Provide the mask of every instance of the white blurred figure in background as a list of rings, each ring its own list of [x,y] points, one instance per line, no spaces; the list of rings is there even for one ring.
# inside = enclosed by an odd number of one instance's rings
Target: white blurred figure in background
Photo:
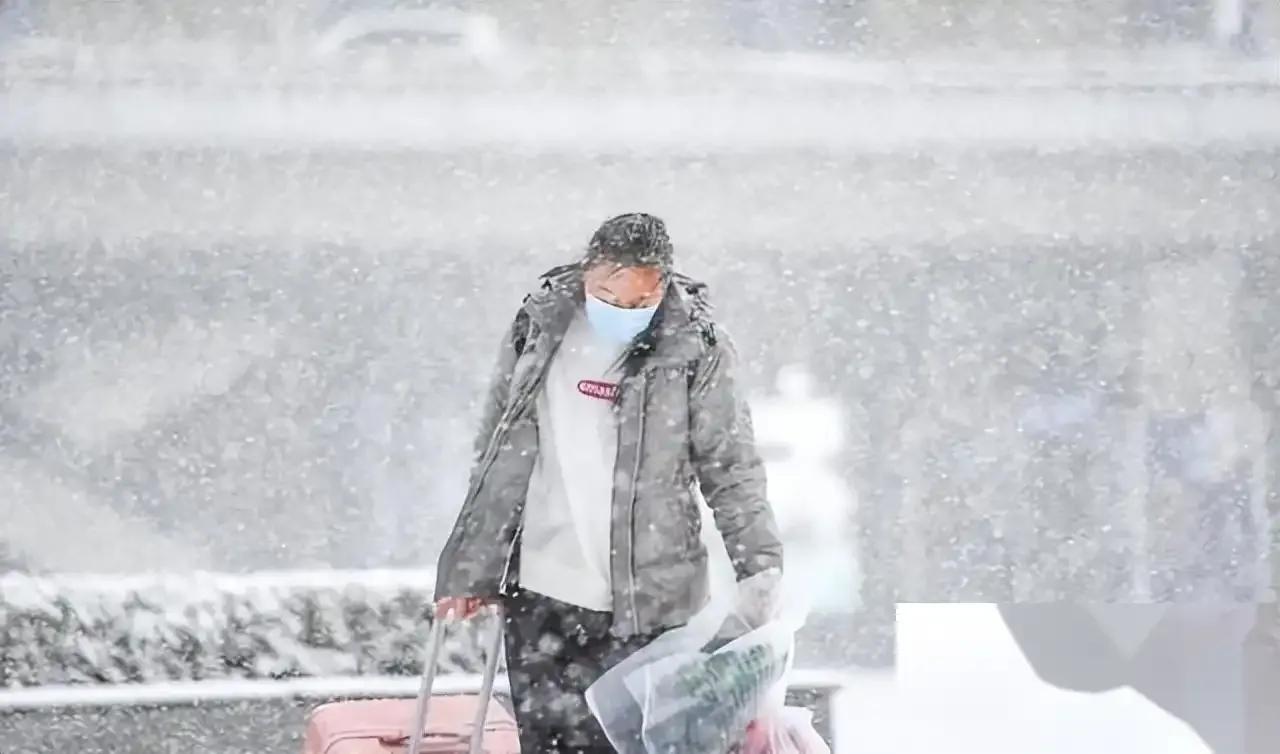
[[[793,364],[780,369],[776,379],[777,396],[754,401],[757,441],[767,465],[769,495],[788,555],[788,570],[811,588],[812,606],[816,611],[849,613],[856,608],[861,580],[852,525],[856,508],[856,496],[833,466],[845,442],[845,420],[840,407],[833,399],[815,396],[812,377],[805,367]]]

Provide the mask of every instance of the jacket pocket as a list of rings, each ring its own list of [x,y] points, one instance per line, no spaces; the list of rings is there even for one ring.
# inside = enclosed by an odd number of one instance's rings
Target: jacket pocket
[[[701,550],[701,523],[696,503],[686,491],[676,490],[670,498],[670,502],[660,507],[657,518],[653,519],[650,528],[642,539],[637,541],[636,566],[642,568],[678,563],[697,555]]]

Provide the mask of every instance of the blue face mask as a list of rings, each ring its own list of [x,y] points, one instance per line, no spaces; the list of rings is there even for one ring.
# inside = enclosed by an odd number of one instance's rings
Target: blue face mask
[[[614,306],[588,294],[585,299],[585,308],[587,319],[597,334],[611,342],[623,345],[630,343],[633,339],[647,328],[658,308],[656,304],[650,307],[629,309]]]

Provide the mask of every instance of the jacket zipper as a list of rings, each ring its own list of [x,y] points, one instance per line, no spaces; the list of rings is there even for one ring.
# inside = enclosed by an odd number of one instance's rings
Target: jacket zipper
[[[628,528],[629,558],[628,563],[629,593],[634,634],[640,634],[640,625],[636,599],[635,546],[635,512],[638,495],[638,484],[645,429],[645,405],[647,398],[647,375],[642,370],[641,373],[638,432],[635,453],[635,459],[631,483],[630,507],[627,520]]]
[[[519,518],[517,528],[513,534],[511,540],[508,544],[502,572],[499,579],[498,586],[500,591],[507,582],[514,554],[515,546],[523,527],[523,518],[522,514],[517,514]],[[496,449],[482,475],[478,478],[478,482],[483,479],[483,474],[487,472],[488,468],[496,458],[497,454]],[[522,412],[524,406],[527,402],[523,395],[520,402],[520,409]],[[510,421],[504,429],[509,429]],[[479,484],[477,484],[477,493],[478,495]],[[530,392],[536,393],[536,389]]]
[[[499,582],[499,590],[503,589],[507,583],[510,573],[511,566],[514,556],[515,545],[518,541],[523,529],[523,516],[521,516],[521,520],[508,546],[503,569]]]

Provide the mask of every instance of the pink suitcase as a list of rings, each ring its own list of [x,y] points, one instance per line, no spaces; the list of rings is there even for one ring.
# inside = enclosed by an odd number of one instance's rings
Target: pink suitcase
[[[380,699],[337,702],[322,705],[310,712],[302,754],[462,754],[519,754],[520,750],[515,722],[510,712],[491,698],[502,634],[502,621],[499,613],[494,619],[495,627],[487,652],[484,678],[480,694],[431,695],[446,620],[438,619],[433,622],[425,667],[418,699]]]

